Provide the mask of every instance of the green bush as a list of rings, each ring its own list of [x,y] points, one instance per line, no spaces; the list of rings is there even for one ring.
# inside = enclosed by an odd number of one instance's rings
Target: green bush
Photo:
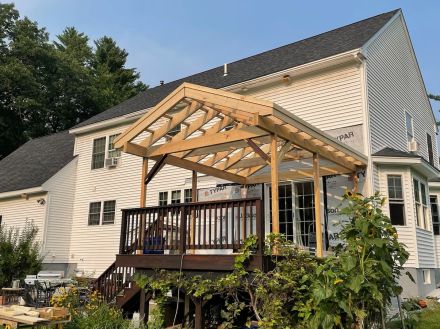
[[[22,230],[14,227],[8,227],[4,225],[0,225],[0,287],[10,287],[13,279],[24,279],[27,274],[35,274],[41,270],[43,258],[40,253],[40,243],[36,240],[38,231],[38,229],[32,222],[27,222]]]

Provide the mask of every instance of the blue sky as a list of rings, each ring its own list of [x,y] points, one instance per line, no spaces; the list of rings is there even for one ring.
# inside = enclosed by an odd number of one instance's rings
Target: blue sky
[[[271,0],[226,0],[218,1],[196,0],[92,0],[18,0],[14,2],[22,15],[26,15],[46,27],[52,39],[67,26],[74,26],[92,39],[107,35],[113,37],[121,47],[125,48],[129,53],[128,65],[137,68],[141,73],[141,79],[151,86],[157,85],[161,79],[167,82],[229,62],[286,44],[375,15],[402,7],[428,91],[440,94],[440,0],[423,1],[407,0],[403,1],[389,0],[354,1],[340,0],[303,1]],[[434,110],[440,109],[440,104],[434,104]]]

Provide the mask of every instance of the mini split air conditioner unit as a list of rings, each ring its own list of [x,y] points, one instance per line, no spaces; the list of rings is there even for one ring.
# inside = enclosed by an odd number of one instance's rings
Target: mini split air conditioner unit
[[[117,167],[119,163],[119,159],[121,158],[117,157],[111,157],[113,158],[109,158],[105,159],[105,164],[107,168],[113,168]]]
[[[417,152],[418,150],[418,143],[414,140],[412,141],[410,141],[408,145],[409,151],[412,152]]]

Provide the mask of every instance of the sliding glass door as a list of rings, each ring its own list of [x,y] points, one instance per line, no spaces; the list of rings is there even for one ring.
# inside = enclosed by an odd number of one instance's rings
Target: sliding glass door
[[[314,195],[313,182],[304,182],[296,183],[288,182],[279,185],[279,213],[280,233],[285,235],[287,239],[297,245],[314,248],[315,246],[315,227],[314,204]],[[271,225],[266,225],[272,232],[271,186],[268,184],[266,191],[267,200],[266,207],[269,210],[266,214],[266,223]]]

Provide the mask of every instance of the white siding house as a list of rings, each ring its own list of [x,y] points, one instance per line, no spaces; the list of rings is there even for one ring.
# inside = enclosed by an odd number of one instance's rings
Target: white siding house
[[[26,222],[31,222],[39,228],[37,240],[41,246],[41,252],[44,257],[44,269],[71,272],[75,268],[75,264],[69,264],[70,259],[70,244],[74,197],[77,160],[73,155],[74,139],[67,132],[63,132],[29,141],[19,149],[0,162],[0,174],[3,178],[0,183],[0,207],[1,225],[21,229],[25,227]]]
[[[366,171],[360,172],[360,192],[369,195],[377,191],[389,198],[391,189],[401,190],[401,194],[386,204],[384,211],[390,215],[397,229],[400,240],[406,244],[410,257],[405,265],[418,281],[415,285],[403,279],[407,295],[424,295],[436,285],[435,277],[440,265],[440,221],[437,233],[433,228],[429,195],[440,197],[440,188],[427,183],[440,176],[435,121],[404,20],[402,12],[398,10],[370,18],[317,36],[228,64],[226,73],[223,66],[150,89],[72,128],[69,133],[75,140],[70,160],[44,181],[32,187],[41,186],[37,196],[2,198],[2,193],[12,193],[10,188],[0,189],[0,213],[7,224],[14,225],[21,223],[21,217],[33,219],[40,226],[47,263],[62,264],[67,263],[86,275],[98,276],[114,261],[119,249],[122,210],[140,206],[142,159],[113,149],[112,138],[126,130],[131,124],[184,82],[220,89],[271,101],[308,123],[365,155],[369,159]],[[184,201],[185,191],[191,188],[191,172],[166,165],[147,186],[147,206],[156,206],[161,202]],[[343,191],[353,185],[349,176],[323,178],[320,188],[324,199],[322,222],[338,220],[337,211]],[[295,204],[300,194],[299,188],[308,183],[303,180],[281,184],[290,195],[282,196],[292,209],[290,220],[293,226],[300,220]],[[198,174],[198,188],[213,187],[225,181]],[[432,281],[422,282],[428,271]],[[38,197],[46,200],[45,206],[37,203]],[[265,185],[263,194],[268,195],[269,185]],[[14,170],[3,164],[6,173]],[[154,165],[154,161],[149,161],[149,169]]]

